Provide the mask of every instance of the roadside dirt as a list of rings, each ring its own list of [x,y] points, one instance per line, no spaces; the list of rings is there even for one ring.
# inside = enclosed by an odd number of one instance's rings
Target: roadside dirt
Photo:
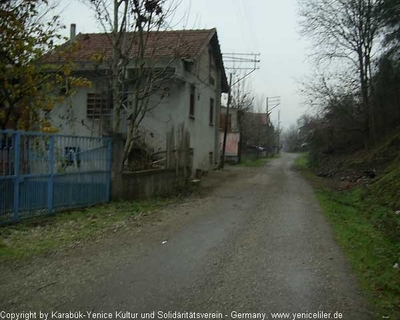
[[[197,215],[201,215],[201,212],[191,210],[195,206],[201,206],[209,197],[213,197],[216,190],[225,184],[233,183],[244,176],[256,173],[256,169],[228,166],[223,170],[213,171],[196,186],[194,192],[178,204],[174,204],[149,212],[144,213],[124,222],[123,226],[113,232],[109,232],[80,243],[73,243],[69,246],[54,250],[47,254],[19,261],[6,261],[0,264],[0,279],[13,281],[0,281],[0,310],[4,302],[19,309],[19,303],[24,300],[24,295],[31,295],[53,286],[67,284],[75,274],[80,274],[83,264],[86,270],[95,267],[96,261],[112,259],[115,252],[119,252],[121,248],[144,243],[150,243],[158,245],[165,241],[177,230],[181,229]],[[141,252],[139,246],[138,256]]]

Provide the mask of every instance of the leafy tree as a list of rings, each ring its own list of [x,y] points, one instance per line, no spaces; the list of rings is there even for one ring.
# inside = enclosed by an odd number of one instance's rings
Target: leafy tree
[[[57,15],[48,18],[48,13],[53,7],[45,0],[32,1],[16,0],[7,0],[0,2],[0,103],[0,129],[10,128],[15,129],[54,131],[49,122],[42,116],[52,109],[56,98],[54,88],[69,81],[69,86],[86,84],[82,79],[70,77],[70,68],[67,63],[57,66],[49,66],[41,61],[45,53],[53,50],[61,37],[58,33],[62,26]]]

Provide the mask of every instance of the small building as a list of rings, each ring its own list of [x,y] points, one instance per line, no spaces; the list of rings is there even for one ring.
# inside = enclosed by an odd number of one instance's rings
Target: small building
[[[257,158],[261,156],[265,156],[269,153],[273,153],[275,147],[274,134],[274,128],[271,123],[269,116],[265,113],[260,113],[234,108],[230,108],[227,123],[227,132],[225,152],[225,160],[236,163],[243,156],[253,158]],[[227,111],[227,107],[221,107],[220,130],[220,149],[222,153],[224,135],[224,131]]]
[[[238,114],[240,114],[240,110],[235,108],[230,108],[228,117],[226,142],[225,151],[225,159],[230,162],[237,163],[239,159],[239,154],[240,152],[239,147],[241,134],[239,128]],[[225,107],[221,107],[220,128],[220,147],[221,153],[223,148],[224,132],[226,120],[227,108]]]

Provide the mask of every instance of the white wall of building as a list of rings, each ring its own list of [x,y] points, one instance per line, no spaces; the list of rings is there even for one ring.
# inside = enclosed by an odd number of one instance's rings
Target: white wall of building
[[[211,170],[219,161],[219,125],[221,89],[220,73],[214,65],[210,65],[209,50],[206,49],[194,66],[191,72],[185,70],[183,61],[176,61],[174,66],[179,76],[169,84],[169,95],[159,103],[160,99],[156,96],[150,99],[150,105],[157,103],[156,107],[147,113],[141,124],[141,128],[146,134],[146,143],[156,151],[166,150],[165,142],[167,133],[173,126],[177,131],[179,124],[184,123],[190,134],[190,143],[193,150],[193,169]],[[75,95],[62,104],[55,107],[51,113],[51,119],[53,126],[59,129],[61,134],[68,134],[84,136],[100,136],[104,133],[103,129],[105,125],[100,119],[91,119],[86,117],[87,93],[96,93],[103,85],[92,81],[93,85],[89,88],[80,88]],[[194,118],[189,117],[190,103],[190,91],[191,85],[195,85],[195,109]],[[214,100],[213,124],[210,124],[210,99]],[[210,81],[210,75],[214,80],[214,85]]]

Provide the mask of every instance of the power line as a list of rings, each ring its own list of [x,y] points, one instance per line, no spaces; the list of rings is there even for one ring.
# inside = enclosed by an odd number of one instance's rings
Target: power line
[[[272,97],[267,97],[266,100],[266,106],[267,122],[267,126],[269,126],[270,122],[270,115],[272,111],[272,110],[280,106],[281,102],[281,97],[279,96],[274,96]],[[277,153],[279,153],[280,145],[280,110],[278,111],[277,138],[278,142]],[[267,140],[265,141],[269,141],[268,135],[271,133],[267,130]],[[268,152],[269,145],[266,146]]]
[[[237,71],[240,70],[246,70],[245,74],[238,79],[234,83],[232,79],[234,73],[230,72],[229,79],[229,88],[228,95],[227,108],[225,117],[224,130],[224,136],[220,164],[220,168],[224,168],[226,142],[227,138],[228,124],[229,112],[231,100],[231,95],[232,87],[238,83],[246,78],[255,71],[259,69],[260,58],[260,54],[248,53],[230,53],[226,54],[223,54],[224,64],[229,65],[224,69]],[[239,62],[240,66],[236,67],[234,64]],[[246,66],[241,66],[243,63]],[[248,66],[249,63],[252,66]]]

